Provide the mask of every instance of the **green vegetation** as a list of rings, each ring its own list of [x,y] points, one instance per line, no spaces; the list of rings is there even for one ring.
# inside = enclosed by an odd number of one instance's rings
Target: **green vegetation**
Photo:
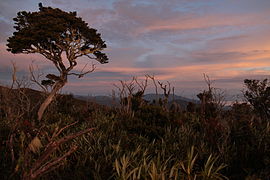
[[[139,93],[130,94],[124,98],[124,102],[121,106],[113,107],[108,107],[80,100],[74,99],[72,95],[58,95],[55,101],[48,107],[48,111],[44,115],[44,121],[38,121],[36,117],[37,107],[45,97],[43,93],[25,88],[14,89],[2,87],[0,92],[1,104],[0,109],[1,117],[1,174],[5,174],[4,179],[33,179],[37,178],[44,179],[267,179],[270,175],[270,148],[270,126],[269,121],[257,111],[256,106],[252,106],[246,103],[236,103],[228,110],[220,109],[214,99],[196,104],[192,111],[171,108],[158,103],[144,101]],[[200,94],[201,98],[205,94],[210,97],[210,89]],[[247,85],[247,92],[252,91]]]

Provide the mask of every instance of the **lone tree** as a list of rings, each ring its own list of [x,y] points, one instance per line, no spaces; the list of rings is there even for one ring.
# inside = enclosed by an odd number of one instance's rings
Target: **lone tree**
[[[87,73],[91,72],[95,69],[93,65],[90,71],[78,73],[71,72],[77,64],[77,57],[86,56],[91,59],[95,59],[102,64],[109,62],[106,54],[101,52],[106,46],[105,41],[102,40],[100,35],[97,30],[89,27],[87,23],[77,16],[76,12],[66,12],[57,8],[45,7],[44,8],[40,2],[38,12],[25,12],[27,11],[18,12],[17,17],[13,19],[16,25],[14,27],[16,30],[11,37],[8,38],[7,50],[15,54],[20,53],[28,54],[29,53],[39,53],[54,64],[59,72],[59,75],[49,74],[46,76],[47,80],[42,81],[42,85],[48,83],[52,85],[52,89],[48,96],[41,105],[38,112],[38,119],[41,120],[43,114],[48,105],[49,105],[57,93],[67,82],[68,75],[75,75],[80,78]],[[64,63],[65,60],[68,63]]]

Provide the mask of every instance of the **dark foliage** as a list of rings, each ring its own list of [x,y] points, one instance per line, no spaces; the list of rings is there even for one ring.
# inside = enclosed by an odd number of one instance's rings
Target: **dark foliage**
[[[12,101],[7,100],[16,94],[6,96],[8,88],[1,92],[1,100],[6,103],[1,106],[2,111],[1,124],[1,174],[5,173],[7,178],[17,178],[21,177],[22,170],[26,170],[22,164],[25,160],[20,159],[23,153],[21,143],[31,143],[31,139],[37,136],[45,143],[42,133],[49,134],[53,133],[55,129],[75,121],[80,121],[77,125],[65,131],[64,136],[89,127],[96,127],[90,136],[85,136],[63,145],[51,157],[57,157],[64,153],[75,143],[79,147],[77,151],[68,157],[60,167],[42,176],[41,179],[103,179],[127,177],[117,173],[117,171],[135,173],[137,168],[142,168],[141,179],[151,179],[149,173],[153,163],[158,168],[166,165],[166,171],[160,173],[169,179],[169,171],[176,177],[175,167],[180,173],[180,179],[197,176],[201,178],[206,177],[205,172],[209,173],[213,177],[223,177],[209,170],[205,165],[211,156],[215,158],[213,168],[224,167],[218,172],[231,179],[259,178],[265,180],[269,177],[270,153],[269,149],[270,141],[270,129],[269,123],[262,123],[261,117],[256,115],[250,105],[237,103],[232,106],[230,110],[223,110],[219,112],[220,116],[201,116],[200,107],[190,108],[187,112],[164,109],[164,105],[151,104],[147,102],[140,103],[140,96],[136,96],[132,101],[134,115],[120,113],[122,107],[107,107],[75,99],[70,95],[59,95],[49,108],[44,117],[45,121],[42,123],[35,121],[35,116],[19,116],[15,124],[12,114],[7,113],[7,108]],[[189,162],[187,154],[191,147],[195,147],[192,158],[195,158],[195,164],[189,175],[184,173],[186,168],[185,163]],[[12,161],[9,138],[13,131],[13,148],[16,160]],[[123,162],[129,158],[127,170],[120,164],[116,167],[116,162]],[[37,153],[32,152],[29,160],[34,161],[39,157]],[[25,91],[25,96],[37,103],[36,99],[31,99],[29,94]],[[34,109],[26,114],[35,114],[36,109]],[[14,109],[13,113],[23,111],[19,109]],[[210,110],[205,108],[205,115]],[[16,125],[16,132],[14,132],[14,125]],[[145,161],[146,165],[140,164]]]
[[[108,59],[106,55],[99,50],[106,48],[106,44],[101,38],[99,33],[94,28],[89,28],[87,23],[80,18],[76,16],[76,12],[71,12],[67,13],[57,8],[45,7],[44,8],[41,4],[38,12],[25,12],[27,11],[18,12],[17,17],[13,19],[15,21],[16,27],[15,25],[16,32],[14,32],[13,36],[8,39],[8,51],[11,51],[13,53],[39,53],[43,55],[48,59],[54,62],[60,57],[63,51],[68,52],[70,47],[74,45],[76,49],[71,55],[74,60],[77,55],[78,56],[89,54],[89,52],[94,52],[96,59],[103,63],[107,63]]]
[[[244,82],[247,89],[244,94],[249,103],[251,104],[256,111],[256,112],[260,114],[260,116],[264,119],[270,119],[270,81],[269,83],[267,79],[261,80],[263,81],[257,80],[252,80],[246,79]]]

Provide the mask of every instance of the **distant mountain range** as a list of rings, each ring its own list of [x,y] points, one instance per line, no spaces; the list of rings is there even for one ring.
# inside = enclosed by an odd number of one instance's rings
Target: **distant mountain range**
[[[112,106],[119,105],[119,98],[117,98],[113,99],[112,97],[108,96],[88,96],[74,95],[75,98],[82,100],[93,102],[95,102],[102,105]],[[199,101],[176,95],[170,95],[168,99],[169,103],[170,104],[174,102],[180,105],[181,107],[186,108],[187,104],[190,102],[197,104],[199,103]],[[164,99],[165,96],[162,94],[157,94],[159,95],[153,94],[147,94],[143,96],[143,99],[149,102],[154,102],[152,101],[160,98]]]
[[[172,96],[174,95],[169,95],[168,101],[170,102],[175,100],[179,100],[188,102],[192,102],[196,103],[199,101],[191,99],[184,97],[176,95]],[[153,94],[145,94],[143,98],[148,101],[152,101],[156,99],[162,98],[163,99],[165,98],[164,94],[157,94],[159,95]]]
[[[108,96],[91,96],[73,95],[74,99],[77,104],[83,104],[87,102],[87,101],[93,103],[101,105],[110,106],[119,106],[119,98],[117,98],[113,99],[112,97]],[[20,91],[24,93],[28,97],[30,97],[31,101],[31,103],[35,104],[40,103],[40,99],[41,100],[47,96],[43,92],[28,88],[21,88]],[[174,102],[178,104],[184,109],[185,109],[189,102],[195,103],[196,104],[200,104],[199,100],[190,99],[188,98],[176,95],[170,95],[168,99],[169,101],[169,105],[170,105]],[[0,96],[2,95],[4,96],[8,94],[11,99],[17,100],[16,98],[18,97],[15,95],[19,93],[18,89],[11,89],[7,87],[1,86],[0,87]],[[150,103],[157,99],[161,98],[164,99],[164,95],[162,94],[157,94],[159,95],[153,94],[147,94],[143,96],[144,99]],[[225,110],[230,109],[231,104],[229,102],[224,108]],[[62,94],[63,97],[66,94]],[[237,102],[243,102],[241,100]],[[230,101],[233,102],[235,101]]]
[[[78,95],[74,95],[74,98],[81,100],[93,102],[95,102],[101,105],[111,106],[115,105],[119,105],[119,102],[118,104],[119,100],[118,99],[114,100],[112,97],[106,96],[86,96]]]
[[[119,102],[120,102],[119,98],[117,98],[113,99],[112,97],[108,96],[88,96],[76,95],[72,95],[75,99],[83,101],[87,101],[95,103],[102,105],[111,106],[119,106]],[[198,105],[199,101],[176,95],[170,95],[168,99],[170,105],[174,102],[180,105],[182,108],[186,108],[187,105],[190,101]],[[40,101],[40,99],[44,98],[43,92],[27,88],[22,88],[21,91],[24,91],[25,94],[29,95],[34,104]],[[158,98],[164,99],[164,95],[162,94],[157,94],[159,95],[153,94],[147,94],[143,96],[143,99],[151,103],[152,102],[157,99],[160,99]],[[9,95],[14,96],[14,94],[18,93],[18,89],[14,89],[10,90],[10,89],[6,87],[0,86],[0,96],[2,93],[9,92],[13,92]]]

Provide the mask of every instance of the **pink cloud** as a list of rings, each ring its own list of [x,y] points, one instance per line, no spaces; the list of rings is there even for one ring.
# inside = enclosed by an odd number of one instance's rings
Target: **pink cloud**
[[[191,17],[184,17],[180,16],[173,18],[171,18],[165,21],[159,20],[160,21],[155,21],[142,28],[138,30],[138,33],[144,33],[149,31],[168,30],[173,31],[184,30],[201,29],[213,27],[224,26],[240,26],[244,27],[261,24],[269,23],[270,20],[266,19],[264,19],[264,17],[269,15],[270,14],[268,11],[267,13],[257,14],[251,14],[237,15],[231,14],[233,15],[223,14],[211,14],[202,16],[196,15],[188,15]]]

